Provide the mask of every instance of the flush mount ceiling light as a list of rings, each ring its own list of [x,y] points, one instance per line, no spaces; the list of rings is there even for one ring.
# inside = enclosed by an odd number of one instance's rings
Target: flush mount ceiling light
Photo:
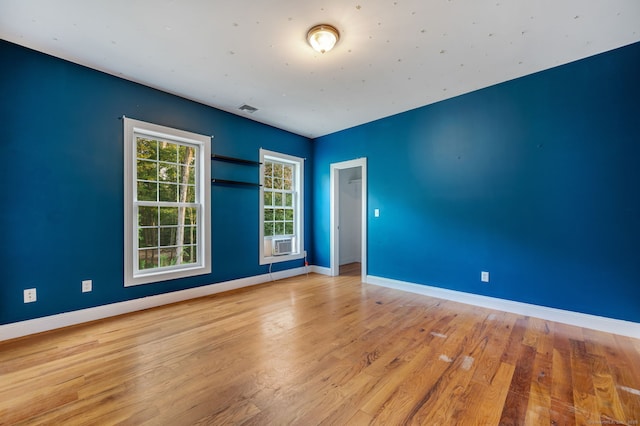
[[[312,27],[308,32],[307,39],[310,45],[318,52],[323,53],[330,51],[338,41],[340,36],[338,30],[333,26],[326,24],[323,24]]]

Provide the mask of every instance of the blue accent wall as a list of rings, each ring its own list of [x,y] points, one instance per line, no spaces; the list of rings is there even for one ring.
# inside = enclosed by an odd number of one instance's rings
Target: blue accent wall
[[[248,159],[259,160],[259,147],[311,159],[313,145],[309,139],[40,53],[0,40],[0,102],[2,162],[0,173],[2,204],[0,211],[1,244],[0,249],[0,324],[4,324],[250,276],[267,273],[269,267],[259,266],[258,189],[212,185],[212,274],[127,288],[123,284],[123,132],[122,115],[141,120],[207,135],[214,135],[211,152]],[[214,177],[258,182],[258,167],[231,165],[216,162],[211,165]],[[37,302],[23,304],[23,289],[37,287]],[[311,194],[312,163],[306,161],[305,192]],[[273,265],[273,271],[302,266],[302,260]],[[93,292],[81,294],[82,279],[93,279]],[[306,218],[312,218],[311,195],[305,202]],[[305,227],[307,246],[311,240],[311,220]]]
[[[640,322],[640,42],[629,46],[330,135],[314,140],[314,216],[313,263],[329,267],[329,177],[330,163],[368,157],[368,274],[376,276],[609,317]],[[480,282],[480,271],[490,271],[490,284]],[[372,216],[375,208],[380,209],[380,218]]]
[[[315,141],[6,42],[0,41],[0,108],[3,160],[0,172],[2,243],[0,247],[0,325],[9,323],[266,273],[269,268],[258,264],[258,190],[212,185],[213,272],[209,275],[127,288],[123,287],[123,141],[121,115],[212,136],[212,152],[255,160],[260,147],[305,158],[305,242],[313,264],[329,267],[329,168],[332,163],[367,156],[369,187],[368,274],[563,309],[640,322],[640,68],[640,43],[313,140]],[[244,180],[257,180],[257,169],[213,162],[212,176]],[[37,287],[39,301],[24,305],[22,290]],[[93,279],[94,292],[82,294],[81,280]],[[274,271],[303,265],[302,260],[274,265]],[[489,285],[479,282],[483,269],[492,275]],[[374,208],[380,209],[380,218],[372,217]]]

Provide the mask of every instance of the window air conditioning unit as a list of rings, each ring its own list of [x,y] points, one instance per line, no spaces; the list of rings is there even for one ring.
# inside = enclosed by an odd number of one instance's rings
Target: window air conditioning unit
[[[286,239],[272,239],[272,256],[286,255],[292,253],[292,241],[291,237]]]

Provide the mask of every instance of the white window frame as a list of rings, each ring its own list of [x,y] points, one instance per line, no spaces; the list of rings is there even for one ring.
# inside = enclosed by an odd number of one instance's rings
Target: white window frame
[[[123,117],[124,125],[124,287],[157,282],[211,273],[211,210],[210,206],[211,158],[211,137],[163,126]],[[196,202],[199,206],[196,263],[146,270],[138,270],[137,254],[138,250],[138,221],[137,216],[138,206],[136,181],[137,175],[137,150],[136,135],[147,136],[180,143],[193,145],[197,147],[196,169]]]
[[[304,243],[304,159],[299,157],[280,153],[263,149],[260,149],[260,173],[259,220],[259,264],[263,265],[305,258],[306,254]],[[264,236],[264,183],[265,161],[271,161],[269,160],[294,165],[294,188],[296,196],[293,197],[294,209],[294,234],[295,236],[291,254],[285,255],[272,256],[268,255],[268,251],[265,247],[266,244],[271,244],[271,240],[278,237]]]

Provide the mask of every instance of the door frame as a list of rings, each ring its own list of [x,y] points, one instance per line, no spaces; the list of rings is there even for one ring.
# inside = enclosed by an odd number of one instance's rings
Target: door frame
[[[362,173],[361,196],[361,270],[362,282],[366,282],[367,266],[367,207],[368,203],[367,194],[367,158],[363,157],[357,159],[330,164],[330,264],[331,276],[335,276],[339,275],[339,240],[340,236],[339,223],[339,202],[340,186],[339,171],[342,170],[357,167],[361,167]]]

